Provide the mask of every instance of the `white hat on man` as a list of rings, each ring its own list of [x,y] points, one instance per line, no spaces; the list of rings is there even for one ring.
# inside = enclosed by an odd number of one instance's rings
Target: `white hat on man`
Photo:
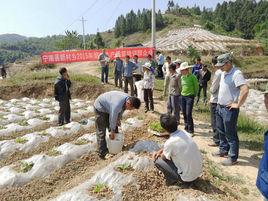
[[[183,70],[193,67],[191,66],[189,66],[188,63],[189,62],[184,62],[180,64],[180,68],[178,69]]]

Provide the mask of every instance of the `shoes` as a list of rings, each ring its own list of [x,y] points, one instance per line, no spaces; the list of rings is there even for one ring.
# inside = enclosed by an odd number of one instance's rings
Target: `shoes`
[[[100,84],[104,85],[106,83],[103,82]]]
[[[238,162],[236,159],[235,161],[230,158],[227,159],[222,162],[223,167],[224,166],[230,166],[234,165],[238,163]]]
[[[223,153],[219,151],[212,153],[212,156],[217,157],[227,157],[228,155],[228,153]]]
[[[145,112],[146,113],[149,111],[146,107]]]

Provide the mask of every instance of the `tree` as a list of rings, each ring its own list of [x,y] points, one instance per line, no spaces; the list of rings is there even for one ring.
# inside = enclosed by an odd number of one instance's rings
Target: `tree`
[[[200,58],[201,54],[196,48],[191,45],[189,45],[187,49],[187,55],[190,59],[192,63],[195,63],[196,59],[199,58]]]
[[[81,47],[81,40],[79,39],[78,32],[76,31],[71,31],[67,30],[65,33],[66,35],[58,44],[59,48],[62,49],[69,49],[67,50],[73,49],[77,49]]]
[[[98,49],[106,47],[105,46],[105,44],[101,35],[98,31],[94,39],[94,42],[95,44]]]

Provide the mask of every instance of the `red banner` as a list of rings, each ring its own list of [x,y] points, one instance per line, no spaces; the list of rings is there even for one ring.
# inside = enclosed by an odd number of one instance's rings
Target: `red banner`
[[[42,64],[66,63],[74,62],[91,61],[97,61],[99,56],[102,52],[102,50],[80,50],[76,51],[67,51],[49,52],[45,52],[41,53],[41,58]],[[121,58],[123,58],[127,55],[129,55],[131,59],[134,55],[138,55],[139,58],[144,58],[148,56],[148,54],[149,54],[153,55],[154,51],[154,48],[142,47],[135,47],[131,48],[124,48],[110,49],[106,49],[106,53],[112,61],[117,53],[117,55]]]

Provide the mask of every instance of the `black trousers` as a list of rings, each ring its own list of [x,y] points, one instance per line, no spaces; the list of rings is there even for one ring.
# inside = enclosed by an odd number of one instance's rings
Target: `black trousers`
[[[213,140],[215,144],[219,145],[220,142],[219,138],[219,134],[217,130],[217,114],[218,116],[217,112],[218,114],[217,109],[217,103],[210,103],[211,120],[211,124],[213,131]]]
[[[59,108],[58,124],[63,125],[65,123],[70,123],[71,111],[69,98],[64,99],[63,101],[59,101],[59,105],[60,109]]]
[[[107,146],[106,137],[106,129],[109,129],[109,114],[101,112],[95,109],[95,124],[97,141],[98,151],[99,156],[104,157],[105,157],[106,154],[109,153]],[[117,127],[115,132],[118,133],[118,129]]]
[[[144,89],[144,95],[145,109],[148,110],[149,110],[149,109],[153,111],[154,109],[154,105],[153,94],[153,90],[151,89]]]
[[[157,71],[158,75],[158,78],[163,78],[164,77],[162,69],[163,65],[158,65]]]
[[[203,94],[204,98],[203,96],[203,102],[206,103],[207,99],[207,85],[201,85],[203,86],[199,85],[199,88],[197,98],[197,104],[199,102],[201,94],[202,89],[203,90]]]
[[[137,96],[137,88],[135,84],[135,82],[140,81],[142,79],[142,75],[136,74],[133,75],[134,85],[134,96],[138,97]]]

